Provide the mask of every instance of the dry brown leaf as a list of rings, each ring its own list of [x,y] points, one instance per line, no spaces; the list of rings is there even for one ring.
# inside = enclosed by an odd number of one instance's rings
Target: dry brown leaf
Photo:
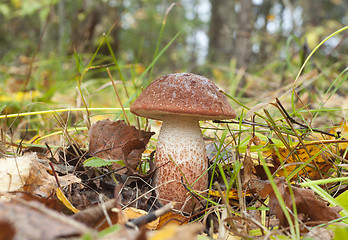
[[[260,144],[260,139],[256,136],[254,136],[254,137],[250,139],[248,144],[246,150],[245,156],[243,164],[243,180],[242,184],[244,187],[248,183],[250,179],[255,178],[256,178],[255,171],[254,163],[251,156],[251,144],[258,145]]]
[[[45,205],[48,208],[59,212],[63,209],[62,208],[57,199],[53,198],[45,198],[38,195],[33,194],[28,192],[12,192],[8,193],[16,197],[24,200],[29,202],[30,201],[35,201]]]
[[[108,224],[105,220],[105,212],[104,214],[103,207],[108,214],[110,218],[112,223],[115,224],[119,222],[119,220],[118,213],[112,212],[112,208],[115,207],[116,203],[115,199],[111,199],[106,202],[87,208],[73,215],[72,218],[88,226],[88,227],[92,227],[94,228],[98,227],[98,231],[106,228],[110,226]]]
[[[35,153],[19,157],[7,158],[0,158],[0,192],[12,191],[16,191],[21,189],[25,183],[30,173],[32,167],[33,161],[38,158]]]
[[[125,122],[120,120],[115,122],[105,119],[96,123],[92,125],[89,135],[90,140],[89,147],[89,155],[105,159],[124,160],[127,168],[133,172],[139,164],[140,158],[141,160],[141,155],[145,149],[145,147],[148,142],[150,138],[154,133],[137,130],[134,126],[128,126]]]
[[[51,175],[48,172],[50,169],[46,167],[42,164],[38,162],[38,158],[36,153],[32,153],[20,157],[8,158],[4,158],[0,159],[0,192],[13,191],[20,191],[22,190],[26,192],[36,194],[46,198],[50,196],[57,186],[56,179]],[[73,183],[80,183],[81,179],[72,174],[63,176],[59,176],[58,179],[62,187],[67,186]]]
[[[334,238],[334,234],[330,229],[323,227],[315,227],[317,228],[313,228],[304,236],[306,239],[317,240],[328,239],[332,239]]]
[[[57,187],[57,183],[55,177],[49,174],[50,169],[47,168],[43,165],[39,163],[35,160],[33,162],[31,171],[29,176],[26,181],[25,185],[22,187],[25,192],[33,193],[47,198],[54,192]],[[58,180],[61,187],[69,186],[74,183],[81,183],[81,179],[77,178],[76,176],[72,174],[62,176],[58,176]]]
[[[31,206],[16,202],[0,202],[0,217],[1,221],[11,223],[11,226],[14,231],[14,239],[53,239],[65,237],[77,236],[81,236],[87,228],[77,223],[72,224],[72,220],[51,210],[46,208],[45,206],[37,202],[31,202]],[[80,228],[76,226],[82,226]]]
[[[292,186],[292,190],[294,195],[294,198],[298,215],[302,222],[316,221],[320,221],[327,222],[341,217],[338,213],[343,209],[340,207],[331,207],[327,206],[327,203],[319,199],[314,195],[314,191],[310,189],[299,188]],[[249,182],[250,191],[258,195],[262,198],[265,198],[268,194],[269,198],[269,206],[270,212],[275,214],[279,221],[280,226],[285,227],[289,226],[288,222],[282,209],[281,208],[273,189],[269,180],[265,181],[254,179]],[[278,189],[288,209],[293,209],[292,204],[292,197],[291,197],[288,185],[283,177],[279,178],[274,178],[274,179]],[[290,213],[291,217],[293,215]]]

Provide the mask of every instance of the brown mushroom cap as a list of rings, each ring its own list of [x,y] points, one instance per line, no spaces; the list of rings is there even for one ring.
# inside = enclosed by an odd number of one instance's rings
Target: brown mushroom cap
[[[131,106],[130,110],[133,114],[144,117],[161,120],[168,114],[179,114],[179,115],[196,117],[200,120],[225,119],[231,119],[236,117],[235,111],[232,108],[225,95],[219,91],[218,87],[213,82],[206,78],[192,73],[176,73],[172,74],[166,75],[154,81],[143,91]]]

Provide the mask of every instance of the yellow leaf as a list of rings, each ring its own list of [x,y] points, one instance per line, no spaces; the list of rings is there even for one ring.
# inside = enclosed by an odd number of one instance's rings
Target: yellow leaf
[[[333,165],[329,159],[329,155],[323,151],[324,146],[319,147],[319,145],[309,144],[305,145],[306,149],[303,147],[299,147],[290,151],[285,148],[278,148],[272,151],[267,151],[262,154],[267,158],[269,157],[272,158],[275,169],[280,168],[278,175],[287,177],[287,176],[302,164],[306,163],[306,166],[301,170],[297,173],[301,176],[308,177],[312,179],[321,179],[328,171]]]
[[[193,223],[184,225],[180,225],[170,224],[163,228],[163,229],[149,233],[149,235],[148,239],[151,240],[178,240],[176,239],[183,240],[195,240],[197,239],[197,235],[204,229],[204,227],[201,223],[195,222],[197,223]]]
[[[335,136],[340,138],[344,138],[348,139],[348,125],[347,121],[342,121],[340,125],[335,127],[330,130],[330,133],[335,135]],[[348,158],[348,154],[344,156],[343,155],[346,150],[348,146],[348,143],[340,143],[336,146],[338,146],[338,151],[339,151],[341,156],[346,158],[347,160]],[[336,138],[332,137],[330,138],[333,140]]]
[[[166,239],[170,238],[174,236],[178,228],[178,225],[172,224],[170,224],[170,225],[163,229],[156,232],[150,239],[151,240],[159,240]]]
[[[146,211],[139,209],[131,207],[129,207],[123,210],[123,211],[127,218],[130,219],[134,219],[145,215],[148,214]],[[150,230],[154,230],[158,228],[157,227],[159,223],[159,218],[157,218],[157,219],[147,224],[146,223],[146,228]]]
[[[235,199],[237,200],[238,198],[238,194],[237,189],[231,189],[228,194],[229,199]],[[221,197],[218,191],[209,190],[209,194],[212,196]],[[242,193],[243,197],[246,196],[250,196],[250,192],[248,191],[244,192],[244,190]],[[225,197],[225,191],[222,192]]]
[[[172,212],[168,212],[160,217],[159,219],[159,223],[157,227],[157,230],[165,227],[168,225],[184,225],[188,223],[189,219],[188,217],[183,216],[183,215]]]
[[[61,190],[60,188],[56,188],[56,195],[59,200],[70,210],[74,213],[76,213],[80,211],[74,207],[69,201]]]

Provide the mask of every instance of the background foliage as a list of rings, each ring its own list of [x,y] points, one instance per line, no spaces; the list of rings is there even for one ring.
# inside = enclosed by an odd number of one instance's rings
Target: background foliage
[[[167,73],[184,71],[197,73],[213,79],[229,94],[246,104],[264,101],[264,92],[271,92],[292,83],[302,63],[311,50],[325,37],[336,30],[348,24],[348,2],[340,0],[323,1],[282,1],[260,0],[231,1],[213,0],[182,0],[171,6],[172,1],[108,0],[93,1],[89,0],[68,1],[64,0],[5,0],[0,3],[0,87],[0,106],[6,105],[7,114],[26,110],[22,108],[33,102],[44,102],[53,107],[81,107],[76,81],[80,78],[74,55],[75,50],[81,61],[82,68],[86,67],[99,45],[100,49],[91,65],[100,66],[84,75],[81,85],[89,106],[119,107],[119,103],[115,101],[114,93],[104,66],[109,66],[115,80],[123,80],[126,86],[138,89],[158,77]],[[311,99],[311,104],[315,107],[316,98],[321,98],[319,93],[328,88],[338,74],[346,67],[348,46],[347,33],[344,32],[326,42],[307,66],[304,73],[316,70],[320,73],[315,79],[311,78],[299,93]],[[174,37],[178,33],[180,33],[150,71],[139,82],[137,79],[151,63],[155,57]],[[126,92],[120,87],[119,91],[126,107],[135,96]],[[110,48],[115,54],[122,76],[115,67]],[[348,86],[342,85],[338,93],[345,95]],[[29,109],[46,108],[39,104],[30,105]],[[111,29],[110,33],[105,40],[105,34]]]

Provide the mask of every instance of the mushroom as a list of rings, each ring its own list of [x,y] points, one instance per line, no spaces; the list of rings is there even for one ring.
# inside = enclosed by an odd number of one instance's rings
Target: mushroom
[[[193,202],[188,200],[192,197],[183,185],[183,183],[196,191],[202,191],[208,188],[208,163],[203,136],[200,129],[199,120],[218,120],[235,118],[236,114],[229,103],[226,97],[213,82],[204,77],[190,73],[177,73],[164,76],[154,81],[144,90],[130,107],[130,111],[134,114],[140,116],[163,121],[157,142],[155,162],[158,168],[155,174],[154,181],[157,188],[158,199],[160,203],[165,204],[172,200],[176,202],[176,209],[188,212],[192,212]]]

